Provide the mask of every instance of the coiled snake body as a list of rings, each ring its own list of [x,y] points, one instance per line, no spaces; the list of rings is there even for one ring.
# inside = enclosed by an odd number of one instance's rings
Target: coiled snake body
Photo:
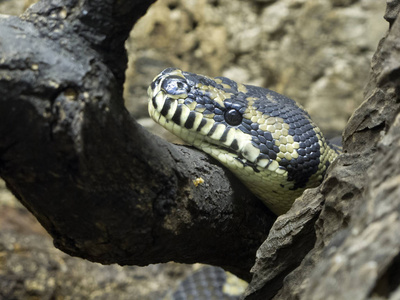
[[[338,151],[326,141],[319,128],[313,123],[308,114],[294,101],[269,89],[241,84],[224,77],[212,78],[187,72],[174,68],[168,68],[155,77],[149,88],[149,114],[157,122],[183,140],[211,155],[232,171],[271,211],[278,215],[285,213],[290,207],[295,199],[307,188],[319,185],[329,165],[338,156]]]

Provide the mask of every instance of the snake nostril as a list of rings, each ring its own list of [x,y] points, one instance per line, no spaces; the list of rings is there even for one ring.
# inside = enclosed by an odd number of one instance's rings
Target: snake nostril
[[[242,123],[242,116],[240,112],[235,109],[231,109],[227,111],[226,111],[224,115],[225,120],[229,125],[236,126]]]

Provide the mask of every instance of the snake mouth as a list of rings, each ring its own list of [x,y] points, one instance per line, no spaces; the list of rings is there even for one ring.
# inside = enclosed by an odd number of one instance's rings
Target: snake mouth
[[[260,172],[256,163],[250,161],[241,155],[241,153],[234,150],[229,146],[217,140],[213,139],[206,135],[202,135],[209,129],[203,127],[199,132],[195,128],[187,129],[179,123],[175,123],[172,119],[168,119],[157,110],[154,106],[149,104],[149,114],[156,122],[180,138],[187,143],[207,153],[224,164],[229,166],[236,165],[236,168],[242,168],[248,166],[252,168],[254,172]]]
[[[238,151],[239,146],[232,133],[230,135],[223,124],[216,125],[213,119],[204,117],[202,113],[191,110],[182,98],[175,99],[166,94],[162,91],[158,91],[154,96],[150,93],[149,103],[148,108],[150,116],[159,124],[180,138],[187,143],[201,149],[206,152],[212,154],[214,149],[219,152],[225,152],[234,158],[239,158]]]

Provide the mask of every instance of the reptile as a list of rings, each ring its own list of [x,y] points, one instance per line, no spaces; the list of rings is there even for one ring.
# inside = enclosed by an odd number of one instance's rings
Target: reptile
[[[253,194],[259,198],[276,216],[287,212],[295,200],[307,188],[319,186],[329,166],[340,152],[338,147],[329,143],[304,109],[293,100],[269,89],[238,83],[225,77],[210,77],[183,71],[176,68],[167,68],[154,78],[148,90],[149,99],[148,108],[150,116],[159,124],[189,144],[211,155],[235,174]]]

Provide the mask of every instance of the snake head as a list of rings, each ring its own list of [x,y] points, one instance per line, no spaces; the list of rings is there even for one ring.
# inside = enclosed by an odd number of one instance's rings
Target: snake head
[[[193,145],[214,157],[236,174],[245,184],[277,214],[285,211],[304,188],[319,185],[329,163],[338,155],[328,145],[319,129],[311,120],[308,114],[294,101],[269,89],[241,84],[224,77],[213,78],[183,71],[175,68],[168,68],[155,77],[148,90],[149,99],[148,106],[149,114],[154,120],[189,144]],[[277,199],[285,199],[282,203],[275,201]]]
[[[193,145],[223,161],[241,158],[240,163],[247,161],[255,163],[260,153],[259,149],[252,146],[251,136],[243,131],[243,116],[247,109],[247,103],[245,99],[235,98],[235,95],[246,91],[245,86],[236,84],[235,82],[223,77],[213,78],[182,71],[175,68],[169,68],[160,73],[153,81],[148,90],[149,98],[149,103],[148,107],[150,116],[156,121],[189,144]]]

